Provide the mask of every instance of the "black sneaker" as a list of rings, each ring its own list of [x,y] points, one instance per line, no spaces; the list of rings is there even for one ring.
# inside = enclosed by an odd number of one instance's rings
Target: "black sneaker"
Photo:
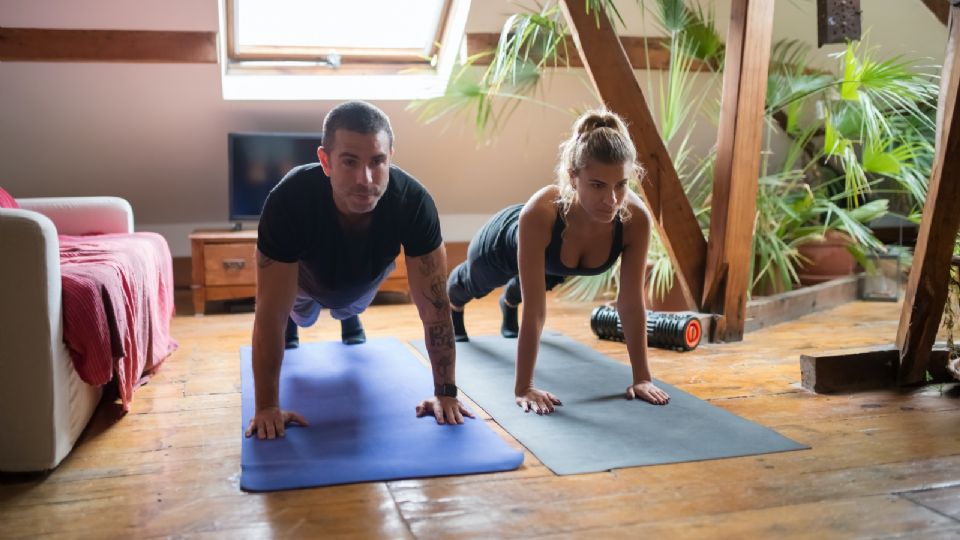
[[[519,330],[518,325],[518,307],[512,307],[508,306],[504,296],[500,296],[499,303],[502,315],[501,335],[506,338],[517,338]]]
[[[454,337],[456,342],[469,342],[469,338],[465,329],[464,320],[464,312],[462,311],[451,310],[454,332]]]
[[[285,331],[285,349],[294,349],[299,347],[299,338],[297,325],[288,316],[288,319]]]
[[[359,317],[355,315],[347,319],[341,320],[341,335],[342,343],[349,345],[354,345],[361,344],[366,342],[366,336]]]

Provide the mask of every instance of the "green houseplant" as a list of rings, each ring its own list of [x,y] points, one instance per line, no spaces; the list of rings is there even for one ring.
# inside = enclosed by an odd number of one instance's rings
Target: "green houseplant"
[[[796,270],[808,262],[800,254],[803,245],[817,244],[832,231],[841,231],[847,239],[847,247],[861,264],[866,264],[864,250],[884,248],[864,225],[884,214],[889,202],[880,195],[897,199],[899,211],[916,219],[923,205],[933,152],[936,78],[912,67],[913,63],[896,58],[878,61],[864,45],[850,42],[842,53],[836,55],[838,74],[807,70],[810,45],[787,41],[775,44],[771,65],[766,110],[772,125],[792,140],[780,178],[789,178],[789,170],[804,171],[803,189],[784,194],[776,183],[762,182],[758,202],[761,217],[787,216],[787,223],[759,223],[755,242],[769,242],[774,233],[798,251],[790,264],[774,260],[754,272],[755,285],[764,281],[778,289],[799,280]],[[779,198],[769,199],[771,185]]]
[[[819,72],[806,68],[810,47],[796,41],[777,42],[772,53],[766,110],[769,135],[759,183],[752,277],[754,286],[787,291],[798,281],[797,268],[805,262],[797,247],[806,242],[815,241],[833,231],[843,231],[851,240],[850,249],[859,256],[864,249],[881,247],[865,224],[886,211],[888,202],[879,195],[898,195],[905,200],[906,213],[916,216],[924,198],[932,151],[932,104],[937,91],[932,77],[910,70],[910,64],[898,59],[875,61],[865,49],[851,43],[838,58],[839,74]],[[658,95],[657,119],[662,136],[705,234],[709,224],[713,150],[700,159],[691,156],[690,136],[695,121],[717,121],[719,104],[710,99],[717,87],[724,51],[713,13],[677,0],[638,1],[645,14],[649,12],[668,39],[671,61],[655,95],[649,82],[647,96]],[[515,106],[525,100],[553,106],[533,97],[546,68],[565,65],[572,52],[564,46],[565,24],[555,1],[541,6],[512,16],[504,27],[497,48],[470,57],[443,97],[414,104],[427,122],[451,113],[471,111],[478,133],[501,129]],[[650,252],[649,289],[662,297],[669,289],[673,278],[672,264],[657,237],[653,239]],[[571,280],[565,290],[569,298],[588,299],[617,286],[615,268],[605,275]],[[777,172],[771,173],[771,137],[786,136],[790,143]],[[585,1],[585,8],[600,16],[604,12],[614,23],[623,22],[612,1]],[[707,70],[707,78],[695,86],[692,66],[696,61]],[[487,69],[477,68],[473,63],[484,57],[491,59]]]

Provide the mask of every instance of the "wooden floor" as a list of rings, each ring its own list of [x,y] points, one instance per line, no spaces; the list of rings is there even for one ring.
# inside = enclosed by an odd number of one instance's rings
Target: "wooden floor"
[[[653,375],[729,411],[772,428],[813,449],[778,454],[627,469],[558,478],[527,452],[521,469],[507,473],[341,486],[264,494],[247,494],[239,490],[240,426],[238,348],[250,341],[251,313],[176,317],[172,329],[181,346],[149,383],[137,392],[131,413],[119,419],[116,405],[103,404],[77,447],[56,471],[41,479],[5,479],[0,485],[0,539],[35,536],[112,538],[183,537],[237,538],[260,537],[456,538],[549,537],[702,538],[833,537],[959,538],[960,526],[960,388],[950,385],[905,392],[886,391],[836,396],[817,396],[800,389],[799,355],[804,352],[892,342],[899,312],[897,304],[857,302],[749,334],[741,344],[705,345],[690,353],[651,350]],[[590,306],[564,304],[551,299],[547,325],[625,362],[624,345],[594,340],[588,325]],[[412,304],[373,306],[364,317],[368,335],[414,339],[422,335]],[[499,325],[495,295],[467,309],[468,326],[473,334],[494,333]],[[325,318],[319,328],[302,331],[304,341],[339,338],[338,327]],[[488,420],[515,447],[516,442]]]

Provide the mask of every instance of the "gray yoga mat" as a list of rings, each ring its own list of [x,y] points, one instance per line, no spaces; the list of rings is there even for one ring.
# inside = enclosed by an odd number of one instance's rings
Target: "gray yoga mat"
[[[639,400],[625,400],[625,390],[631,380],[631,368],[608,358],[597,351],[560,335],[544,333],[535,373],[536,386],[557,395],[563,403],[553,414],[542,416],[524,412],[516,405],[513,393],[516,340],[490,336],[472,337],[470,342],[457,344],[456,372],[458,387],[557,475],[594,472],[626,467],[712,459],[796,450],[809,448],[784,437],[772,430],[723,410],[661,381],[655,383],[671,395],[671,402],[665,406],[655,406]],[[414,346],[426,356],[423,341],[415,341]]]

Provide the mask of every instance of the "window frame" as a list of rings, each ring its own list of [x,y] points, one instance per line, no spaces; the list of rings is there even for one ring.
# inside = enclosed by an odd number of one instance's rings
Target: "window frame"
[[[251,47],[247,50],[238,50],[237,37],[237,0],[223,0],[225,9],[226,59],[230,72],[256,72],[313,73],[319,71],[329,72],[336,63],[335,72],[395,73],[410,68],[428,68],[434,65],[446,32],[454,0],[444,0],[437,26],[429,51],[426,57],[421,49],[400,48],[392,49],[339,48],[335,51],[340,57],[338,62],[332,62],[328,53],[330,47],[265,46]]]

